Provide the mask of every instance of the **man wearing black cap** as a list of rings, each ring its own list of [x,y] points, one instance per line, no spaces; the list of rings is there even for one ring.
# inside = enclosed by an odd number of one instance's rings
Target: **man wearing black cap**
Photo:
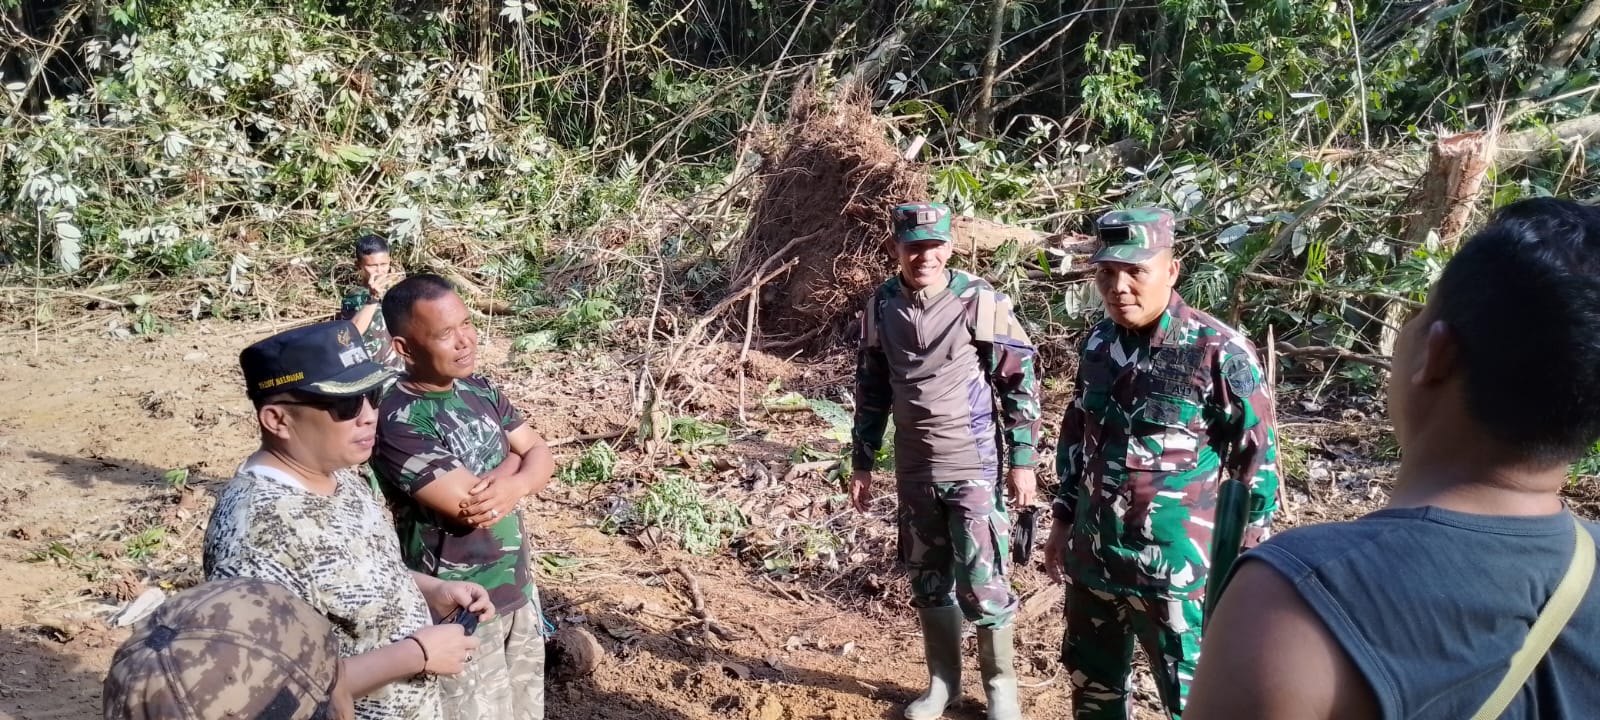
[[[280,583],[329,619],[337,629],[357,719],[442,718],[441,694],[434,676],[459,674],[478,641],[456,624],[432,625],[429,610],[441,617],[459,608],[491,618],[494,610],[483,587],[468,582],[448,582],[406,570],[393,527],[370,487],[350,468],[368,460],[376,439],[376,393],[392,373],[373,362],[353,324],[337,320],[291,330],[247,347],[239,356],[248,394],[256,408],[262,444],[221,491],[205,535],[204,566],[207,578],[252,577]]]

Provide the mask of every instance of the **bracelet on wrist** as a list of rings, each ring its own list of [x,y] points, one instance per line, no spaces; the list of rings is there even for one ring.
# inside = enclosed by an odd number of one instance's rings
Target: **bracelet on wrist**
[[[415,636],[407,636],[407,639],[415,642],[422,654],[423,658],[423,666],[421,672],[426,674],[429,657],[425,647]]]

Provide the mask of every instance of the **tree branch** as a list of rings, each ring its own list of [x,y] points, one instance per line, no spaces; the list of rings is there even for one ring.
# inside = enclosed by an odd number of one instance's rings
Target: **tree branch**
[[[1562,31],[1560,36],[1550,49],[1543,60],[1542,65],[1549,68],[1565,68],[1581,48],[1583,40],[1600,24],[1600,0],[1588,0]]]
[[[1286,342],[1279,342],[1276,346],[1277,350],[1284,355],[1292,357],[1304,357],[1320,359],[1343,360],[1367,365],[1379,368],[1387,372],[1392,369],[1390,362],[1385,359],[1374,356],[1360,354],[1343,348],[1323,346],[1298,347]]]
[[[993,4],[988,48],[983,61],[982,77],[975,116],[977,131],[986,134],[992,133],[994,109],[993,96],[999,53],[1005,21],[1005,14],[1009,0],[992,0]]]
[[[1547,151],[1573,143],[1586,147],[1600,138],[1600,114],[1593,114],[1542,127],[1504,135],[1499,139],[1494,157],[1496,164],[1502,167],[1519,164],[1535,159]]]

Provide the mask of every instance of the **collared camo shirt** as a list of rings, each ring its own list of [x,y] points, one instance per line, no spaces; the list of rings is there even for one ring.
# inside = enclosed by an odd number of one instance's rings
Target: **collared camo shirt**
[[[1271,388],[1267,387],[1253,345],[1242,335],[1204,312],[1191,308],[1175,293],[1153,331],[1132,332],[1106,319],[1094,327],[1083,345],[1074,397],[1064,419],[1056,457],[1059,486],[1053,513],[1073,523],[1067,570],[1073,581],[1103,591],[1129,594],[1157,592],[1197,598],[1204,593],[1218,485],[1224,466],[1234,477],[1247,478],[1252,497],[1244,544],[1249,548],[1267,537],[1278,485]]]

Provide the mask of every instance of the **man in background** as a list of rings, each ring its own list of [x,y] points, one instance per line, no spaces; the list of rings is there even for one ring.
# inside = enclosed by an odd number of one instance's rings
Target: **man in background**
[[[1001,489],[1002,472],[1013,500],[1026,508],[1035,496],[1034,454],[1041,412],[1034,369],[1035,350],[1012,310],[1012,301],[977,276],[945,267],[952,253],[951,209],[940,203],[900,205],[891,211],[895,229],[890,248],[900,271],[877,289],[864,310],[856,376],[853,468],[848,491],[857,510],[865,512],[871,501],[872,472],[890,418],[895,424],[895,469],[901,559],[908,571],[922,630],[930,687],[903,710],[907,720],[934,720],[960,695],[962,619],[976,624],[979,659],[990,720],[1018,720],[1021,716],[1014,665],[1013,624],[1017,602],[1008,579],[1010,522]]]
[[[368,233],[357,240],[354,251],[357,285],[347,290],[343,298],[338,318],[351,321],[357,328],[369,352],[378,363],[398,373],[405,371],[404,363],[393,349],[391,337],[381,310],[381,302],[385,292],[404,277],[392,265],[389,246],[385,238]]]
[[[1230,475],[1250,486],[1245,544],[1254,545],[1268,533],[1278,484],[1271,397],[1253,347],[1243,335],[1208,314],[1187,305],[1175,290],[1180,272],[1173,214],[1158,207],[1109,212],[1096,222],[1101,246],[1090,259],[1107,317],[1090,330],[1080,356],[1074,397],[1064,417],[1056,458],[1059,483],[1044,563],[1053,580],[1069,580],[1062,659],[1071,677],[1074,714],[1079,720],[1123,720],[1131,717],[1130,693],[1134,642],[1141,639],[1154,672],[1162,704],[1173,717],[1181,716],[1200,648],[1203,606],[1220,482]]]

